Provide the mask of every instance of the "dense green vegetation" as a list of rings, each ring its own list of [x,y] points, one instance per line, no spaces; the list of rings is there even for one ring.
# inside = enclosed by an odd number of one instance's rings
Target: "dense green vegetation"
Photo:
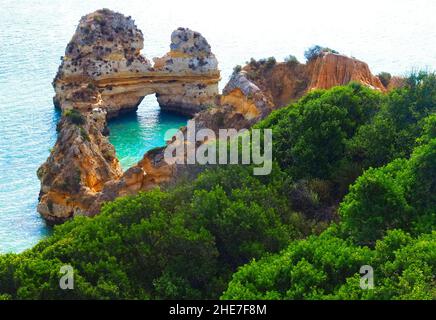
[[[409,160],[396,160],[382,168],[367,170],[353,185],[340,207],[341,223],[332,226],[318,237],[313,236],[301,241],[296,241],[278,255],[269,256],[242,267],[233,277],[223,298],[230,299],[430,299],[436,299],[436,284],[434,276],[436,272],[436,203],[436,138],[427,144],[417,148]],[[359,270],[362,265],[369,265],[374,268],[375,286],[374,290],[361,290]]]
[[[400,229],[391,231],[383,239],[378,241],[374,249],[363,247],[354,246],[347,241],[336,236],[332,230],[317,237],[313,236],[301,241],[296,241],[278,255],[269,256],[242,267],[234,276],[222,298],[227,299],[358,299],[436,299],[436,293],[434,277],[436,269],[436,232],[421,235],[415,239]],[[362,265],[371,265],[374,269],[374,280],[375,284],[373,290],[362,290],[360,286],[360,276],[359,271]]]
[[[0,279],[2,293],[21,298],[40,298],[57,297],[82,298],[216,298],[224,290],[232,272],[240,265],[247,263],[254,257],[259,258],[268,252],[276,252],[286,247],[289,242],[312,233],[314,223],[290,209],[290,204],[285,192],[286,175],[277,167],[270,176],[254,177],[250,168],[230,166],[201,174],[194,183],[179,186],[170,192],[156,190],[133,197],[127,197],[106,205],[100,215],[94,218],[78,218],[57,228],[54,235],[31,250],[20,255],[7,255],[0,258]],[[75,270],[75,289],[64,291],[58,289],[59,269],[62,264],[71,264]]]
[[[117,200],[104,206],[101,214],[93,218],[79,217],[56,228],[53,235],[24,253],[0,255],[0,297],[6,299],[66,298],[133,299],[211,298],[242,299],[436,299],[436,231],[436,77],[431,74],[416,74],[408,79],[406,86],[384,95],[358,84],[311,92],[296,103],[275,112],[259,124],[256,128],[273,128],[273,172],[267,176],[253,176],[251,167],[232,165],[209,169],[192,181],[181,182],[167,190],[157,190]],[[66,264],[74,266],[74,290],[59,289],[60,267]],[[364,264],[374,267],[375,289],[361,290],[359,270]]]
[[[379,109],[383,98],[382,94],[357,84],[351,84],[344,87],[337,87],[327,91],[313,91],[291,107],[280,109],[255,127],[262,128],[273,128],[273,145],[274,155],[281,167],[288,171],[295,180],[316,178],[334,181],[340,186],[345,187],[361,173],[361,165],[346,157],[350,152],[349,145],[355,136],[359,127],[370,122]]]

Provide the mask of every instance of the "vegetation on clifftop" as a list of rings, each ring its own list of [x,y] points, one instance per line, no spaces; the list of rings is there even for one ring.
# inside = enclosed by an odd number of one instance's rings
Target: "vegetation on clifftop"
[[[56,228],[54,234],[23,254],[0,255],[0,297],[28,299],[79,298],[112,299],[199,299],[212,298],[243,299],[435,299],[436,244],[436,76],[431,74],[417,74],[410,77],[406,86],[384,95],[357,84],[311,92],[294,104],[274,112],[256,127],[273,129],[274,166],[270,176],[253,176],[250,166],[226,166],[210,169],[191,182],[184,182],[168,190],[155,190],[105,204],[101,214],[93,218],[79,217]],[[75,290],[63,290],[59,288],[60,267],[67,264],[74,268]],[[364,264],[374,267],[375,290],[361,290],[359,270]]]
[[[323,54],[326,53],[330,53],[339,54],[339,52],[333,49],[327,47],[323,47],[318,45],[314,45],[305,51],[304,55],[308,62],[309,61],[310,61],[317,58]]]

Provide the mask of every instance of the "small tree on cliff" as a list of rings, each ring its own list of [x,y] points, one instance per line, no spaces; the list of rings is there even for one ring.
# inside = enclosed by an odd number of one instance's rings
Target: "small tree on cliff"
[[[320,56],[324,53],[330,53],[339,54],[339,52],[333,49],[326,47],[322,47],[318,45],[314,45],[305,51],[304,55],[308,62]]]
[[[290,56],[287,56],[284,60],[287,65],[290,66],[298,65],[299,63],[298,59],[293,55],[288,55]]]
[[[392,75],[390,73],[386,72],[382,72],[377,75],[377,76],[385,87],[389,87],[388,86],[392,78]]]

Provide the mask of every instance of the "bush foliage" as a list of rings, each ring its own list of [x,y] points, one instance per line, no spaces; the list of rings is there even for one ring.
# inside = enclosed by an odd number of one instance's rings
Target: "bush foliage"
[[[274,112],[256,127],[273,129],[273,170],[269,176],[252,176],[252,167],[235,165],[210,168],[192,181],[182,182],[166,190],[154,190],[107,203],[95,218],[79,217],[55,228],[54,234],[24,253],[0,255],[0,299],[215,299],[220,297],[227,299],[435,299],[436,222],[436,75],[419,73],[409,77],[406,87],[382,94],[355,83],[345,86],[311,92],[297,102]],[[63,264],[74,267],[74,290],[59,289],[60,268]],[[375,289],[361,290],[359,268],[367,264],[374,268]],[[66,116],[73,122],[78,122],[73,111]]]

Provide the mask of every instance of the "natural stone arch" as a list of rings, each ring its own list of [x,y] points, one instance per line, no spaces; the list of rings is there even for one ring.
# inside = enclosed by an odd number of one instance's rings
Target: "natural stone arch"
[[[82,17],[76,31],[67,47],[53,84],[55,91],[54,104],[63,110],[63,115],[58,127],[58,139],[48,159],[38,170],[38,177],[41,181],[41,189],[38,210],[49,223],[59,223],[79,214],[91,214],[99,209],[101,203],[121,195],[130,194],[147,188],[170,177],[171,168],[155,169],[153,165],[143,162],[123,173],[116,157],[114,148],[107,139],[107,119],[128,111],[136,110],[145,95],[155,94],[161,108],[193,116],[196,113],[207,108],[218,100],[218,84],[220,77],[217,60],[205,38],[199,33],[183,27],[172,32],[170,50],[166,55],[151,62],[140,53],[144,41],[142,32],[138,29],[131,18],[107,9],[103,9]]]
[[[154,58],[152,63],[140,53],[144,41],[142,33],[136,26],[131,18],[104,8],[82,17],[75,33],[67,47],[60,67],[53,83],[56,94],[54,98],[55,105],[63,109],[74,109],[87,112],[96,107],[104,108],[109,118],[126,111],[135,110],[145,95],[156,94],[159,105],[164,109],[192,115],[213,104],[218,93],[218,84],[220,77],[217,60],[205,38],[199,33],[183,27],[174,31],[171,36],[170,52],[161,58]]]

